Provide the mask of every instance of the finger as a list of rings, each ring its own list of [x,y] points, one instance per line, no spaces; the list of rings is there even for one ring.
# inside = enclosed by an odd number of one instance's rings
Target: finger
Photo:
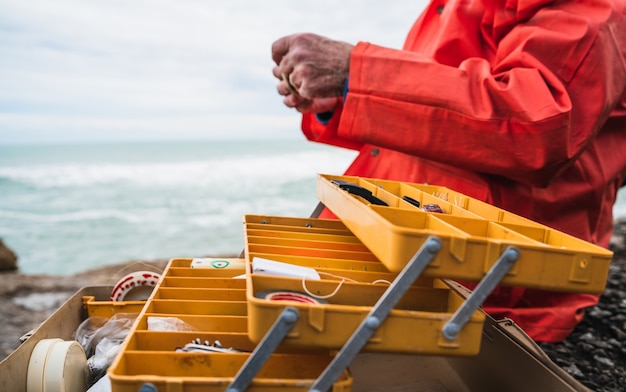
[[[288,95],[283,98],[283,102],[287,107],[294,108],[299,107],[297,106],[302,105],[303,99],[302,99],[291,94]]]
[[[306,93],[303,93],[305,86],[308,86],[307,79],[302,78],[302,73],[298,67],[291,72],[288,76],[287,82],[289,82],[289,86],[291,93],[297,93],[301,98],[311,99],[315,97],[309,89],[306,90]],[[293,90],[290,88],[293,87]]]
[[[297,89],[294,85],[290,80],[290,76],[288,74],[284,73],[282,75],[282,79],[288,91],[295,96],[300,96],[300,95]]]
[[[273,75],[282,82],[284,83],[285,81],[285,76],[283,75],[287,75],[287,81],[288,79],[290,74],[293,70],[293,67],[287,67],[289,68],[280,67],[285,65],[281,63],[281,65],[273,67],[272,72]]]
[[[295,108],[298,112],[303,113],[309,113],[311,112],[311,108],[313,104],[313,101],[308,99],[304,99],[299,103],[295,106]]]
[[[291,38],[291,36],[285,36],[275,41],[272,45],[272,58],[275,63],[279,65],[282,59],[289,50]]]
[[[285,72],[286,70],[283,71],[283,74],[285,74],[288,76],[287,80],[294,88],[295,89],[299,91],[299,90],[301,83],[300,72],[296,69],[295,68],[290,70],[290,72]]]
[[[284,82],[282,82],[277,85],[277,91],[279,95],[284,96],[290,95],[291,93]]]
[[[272,73],[277,79],[282,80],[282,73],[279,67],[280,66],[276,66],[272,68]]]
[[[310,84],[305,81],[307,80],[302,80],[301,82],[297,84],[297,90],[301,96],[311,98],[314,96],[310,90],[309,85]]]

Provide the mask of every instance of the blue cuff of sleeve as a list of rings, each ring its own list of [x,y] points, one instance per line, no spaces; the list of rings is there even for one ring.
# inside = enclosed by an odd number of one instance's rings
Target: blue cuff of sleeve
[[[334,113],[333,111],[331,111],[327,112],[319,113],[315,114],[317,121],[324,125],[327,125],[330,121]]]
[[[334,113],[333,111],[328,111],[330,112],[327,112],[315,114],[317,121],[324,125],[327,125],[330,121]],[[344,86],[343,97],[344,103],[347,97],[349,81],[349,78],[347,78]]]

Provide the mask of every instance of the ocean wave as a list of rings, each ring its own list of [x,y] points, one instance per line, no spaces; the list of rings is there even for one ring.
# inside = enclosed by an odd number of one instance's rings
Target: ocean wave
[[[130,212],[114,210],[91,210],[75,211],[59,213],[44,213],[46,214],[32,212],[0,210],[0,218],[15,221],[41,223],[56,223],[79,222],[103,220],[111,219],[135,224],[145,222],[147,217],[154,217],[154,214],[138,214],[135,212]]]
[[[38,188],[56,188],[85,187],[101,185],[131,185],[141,187],[169,187],[173,186],[218,187],[223,185],[249,188],[244,184],[257,183],[261,180],[268,180],[275,184],[279,184],[302,178],[313,178],[316,173],[342,173],[353,154],[339,149],[337,152],[323,151],[302,151],[272,155],[260,155],[224,156],[195,161],[151,163],[142,162],[122,163],[63,164],[19,166],[12,167],[8,166],[0,167],[0,179],[8,183],[12,182],[25,184]]]

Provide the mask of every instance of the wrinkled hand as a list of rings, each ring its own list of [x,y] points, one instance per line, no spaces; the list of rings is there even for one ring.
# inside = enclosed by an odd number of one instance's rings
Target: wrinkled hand
[[[337,103],[338,97],[342,96],[349,69],[349,60],[353,45],[343,42],[333,40],[314,34],[304,33],[283,37],[272,44],[272,58],[277,65],[273,68],[273,73],[280,81],[277,88],[280,95],[284,96],[283,102],[286,106],[294,108],[301,112],[320,113],[333,110]]]

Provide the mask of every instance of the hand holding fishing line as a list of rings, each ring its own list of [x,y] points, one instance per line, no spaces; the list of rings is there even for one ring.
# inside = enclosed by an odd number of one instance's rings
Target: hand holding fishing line
[[[285,96],[283,101],[286,106],[294,108],[303,113],[319,113],[331,111],[335,108],[338,98],[342,96],[348,75],[350,54],[354,45],[343,42],[333,40],[314,34],[303,33],[291,35],[277,40],[272,46],[272,57],[276,65],[273,70],[274,76],[280,80],[277,89],[280,95]]]

